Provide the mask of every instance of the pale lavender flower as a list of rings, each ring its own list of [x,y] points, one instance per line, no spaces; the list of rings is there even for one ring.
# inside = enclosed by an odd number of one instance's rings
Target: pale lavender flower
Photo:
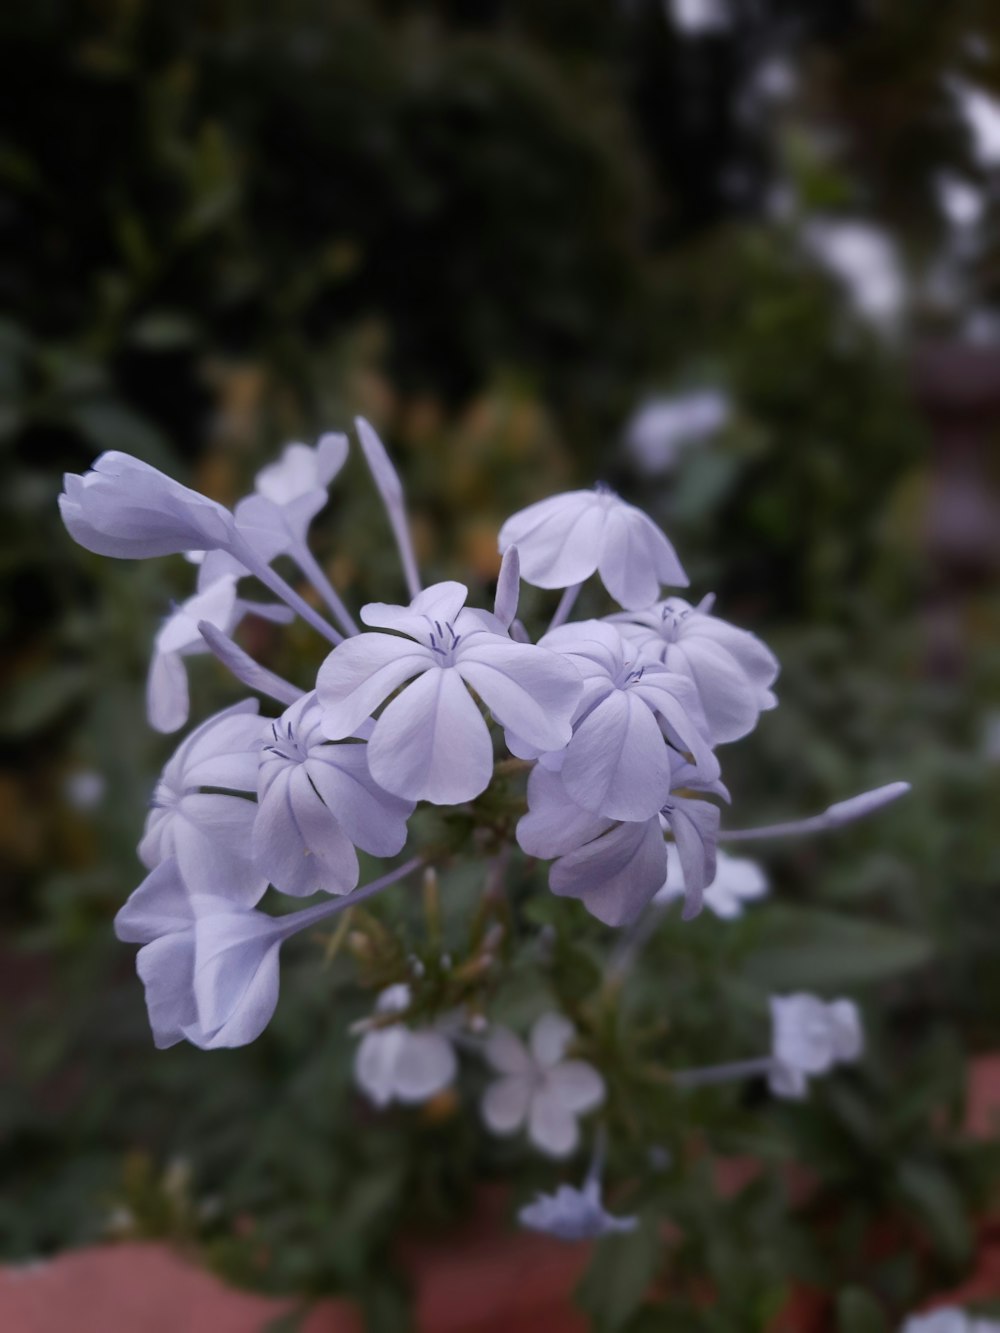
[[[561,774],[567,792],[583,809],[615,819],[640,822],[659,812],[670,795],[672,774],[671,744],[677,752],[692,752],[700,773],[712,779],[718,775],[718,766],[704,734],[707,729],[693,682],[656,662],[640,665],[616,626],[593,620],[561,626],[545,635],[538,646],[558,652],[576,668],[585,683],[573,717],[573,735],[561,758]],[[520,735],[507,737],[512,750],[523,757],[534,757]]]
[[[715,598],[707,597],[696,607],[678,597],[671,597],[642,612],[617,614],[609,618],[640,655],[640,661],[654,660],[689,679],[697,690],[713,745],[738,739],[753,730],[761,712],[776,707],[777,700],[771,689],[780,667],[772,652],[755,636],[709,613]]]
[[[670,396],[655,396],[640,404],[625,426],[624,441],[627,451],[638,468],[649,477],[665,473],[676,467],[684,448],[705,440],[725,426],[731,413],[731,406],[726,395],[717,390],[701,390]]]
[[[503,553],[512,545],[518,546],[522,578],[531,585],[549,589],[567,588],[582,582],[596,571],[610,594],[623,606],[633,610],[649,605],[658,597],[661,585],[687,587],[688,580],[670,542],[649,517],[604,487],[566,493],[530,505],[507,520],[499,533],[499,548]]]
[[[413,803],[387,793],[374,781],[369,770],[366,741],[354,737],[339,743],[329,742],[321,730],[321,712],[314,693],[295,702],[270,728],[262,750],[257,779],[259,803],[253,823],[252,846],[254,863],[282,893],[305,897],[318,891],[346,894],[358,883],[359,867],[355,846],[377,856],[393,856],[403,848]]]
[[[384,1026],[373,1027],[364,1034],[356,1052],[354,1070],[358,1084],[376,1107],[383,1108],[395,1101],[407,1104],[417,1104],[425,1101],[452,1083],[457,1071],[457,1062],[453,1046],[443,1031],[433,1028],[411,1028],[400,1022]],[[410,988],[405,984],[397,984],[383,991],[377,999],[375,1015],[405,1011],[411,1003]]]
[[[362,608],[363,622],[396,633],[364,633],[338,646],[321,666],[316,686],[326,735],[334,740],[349,736],[395,691],[404,686],[377,718],[367,753],[373,778],[386,790],[407,799],[452,804],[472,799],[487,787],[492,773],[493,751],[488,725],[468,690],[473,688],[499,723],[545,751],[560,749],[571,739],[570,719],[583,684],[573,666],[544,648],[518,643],[486,628],[479,613],[464,610],[468,590],[460,583],[440,583],[418,594],[408,607],[374,603]]]
[[[619,1217],[611,1214],[604,1208],[600,1183],[594,1176],[588,1176],[581,1188],[562,1184],[551,1194],[540,1193],[533,1202],[522,1207],[518,1213],[518,1221],[526,1228],[548,1234],[565,1241],[576,1241],[598,1239],[610,1234],[632,1232],[638,1224],[638,1218],[634,1216]]]
[[[863,1035],[858,1008],[852,1001],[844,999],[826,1002],[807,992],[771,998],[773,1065],[769,1080],[772,1092],[779,1097],[799,1100],[806,1094],[809,1077],[827,1073],[837,1064],[854,1062],[862,1055]]]
[[[587,910],[605,924],[617,927],[634,921],[662,887],[668,871],[664,832],[668,827],[677,841],[687,889],[685,918],[700,911],[702,890],[715,873],[715,849],[719,820],[719,809],[705,800],[671,794],[660,812],[645,820],[618,823],[583,809],[566,790],[561,772],[539,764],[528,777],[528,813],[519,820],[515,836],[526,854],[553,860],[548,885],[556,895],[580,898]],[[682,763],[677,766],[675,783],[696,789],[699,783],[690,766]],[[708,790],[718,790],[718,784],[710,784]]]
[[[67,474],[59,504],[62,518],[71,535],[80,545],[98,554],[120,558],[143,558],[196,550],[225,549],[232,541],[235,529],[233,516],[227,509],[177,482],[155,468],[119,451],[102,453],[86,475]]]
[[[150,724],[163,734],[176,731],[188,721],[190,707],[187,675],[183,659],[209,650],[199,626],[201,622],[207,622],[228,635],[248,613],[280,623],[286,623],[292,619],[292,611],[280,605],[249,602],[238,597],[236,589],[237,573],[225,573],[176,608],[164,622],[156,636],[147,681],[147,714]]]
[[[268,880],[252,859],[252,831],[257,811],[256,803],[238,793],[255,793],[266,721],[258,716],[258,703],[249,699],[211,717],[183,741],[165,767],[157,785],[138,855],[149,870],[173,856],[192,894],[221,894],[220,885],[244,906],[251,906],[261,898]]]
[[[273,918],[244,905],[228,894],[192,894],[173,857],[158,864],[131,896],[114,920],[118,939],[143,945],[137,956],[137,970],[145,988],[150,1023],[157,1047],[165,1048],[185,1039],[204,1049],[245,1045],[258,1037],[273,1015],[279,992],[279,947],[290,931],[288,919]]]
[[[734,857],[720,850],[716,854],[716,875],[704,889],[703,904],[716,916],[729,920],[740,917],[747,902],[756,900],[766,895],[769,886],[766,874],[758,863],[748,858]],[[668,843],[666,848],[667,858],[667,872],[664,886],[656,893],[654,901],[658,904],[664,904],[687,895],[679,851],[676,844]]]
[[[579,1141],[578,1117],[603,1103],[605,1092],[603,1077],[587,1062],[564,1058],[575,1035],[573,1025],[561,1015],[549,1012],[536,1020],[527,1046],[508,1029],[496,1027],[486,1043],[484,1057],[500,1078],[488,1086],[480,1106],[486,1126],[496,1135],[511,1135],[527,1123],[528,1137],[537,1149],[551,1157],[566,1157],[574,1151]]]
[[[909,1316],[902,1326],[901,1333],[1000,1333],[1000,1323],[994,1320],[977,1318],[957,1307],[950,1306],[939,1308],[926,1314]]]

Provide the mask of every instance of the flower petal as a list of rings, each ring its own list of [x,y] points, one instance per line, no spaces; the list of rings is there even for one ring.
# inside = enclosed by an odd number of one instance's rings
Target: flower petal
[[[555,862],[550,873],[550,887],[557,895],[579,897],[590,913],[609,926],[620,926],[634,920],[662,885],[665,879],[666,853],[658,817],[641,823],[624,823],[601,837]]]
[[[652,818],[670,794],[671,766],[669,753],[655,718],[642,699],[635,697],[633,691],[614,690],[579,724],[566,752],[562,770],[562,780],[569,795],[583,808],[609,818],[637,821]]]
[[[153,869],[133,892],[115,917],[115,932],[118,939],[124,942],[147,944],[161,936],[186,930],[192,925],[194,917],[187,888],[182,879],[175,858],[169,858]]]
[[[572,1023],[561,1014],[550,1012],[541,1016],[534,1024],[531,1032],[530,1041],[531,1052],[536,1063],[543,1068],[549,1068],[559,1063],[575,1036],[575,1029]]]
[[[481,1113],[488,1128],[496,1135],[508,1135],[516,1132],[524,1122],[528,1114],[531,1097],[531,1083],[526,1077],[514,1075],[502,1078],[490,1084],[484,1093],[481,1104]]]
[[[195,956],[193,981],[198,1030],[188,1030],[185,1035],[202,1049],[242,1046],[256,1039],[269,1022],[277,1003],[279,988],[279,951],[282,940],[280,923],[257,911],[233,912],[229,904],[216,899],[192,897],[196,909]]]
[[[404,1030],[404,1038],[395,1069],[395,1092],[398,1099],[405,1103],[421,1103],[453,1082],[457,1070],[457,1063],[453,1046],[443,1035],[435,1031]]]
[[[375,856],[393,856],[401,850],[407,838],[407,821],[413,810],[413,803],[388,793],[376,783],[370,772],[366,744],[323,745],[311,747],[305,769],[324,803],[333,814],[351,842]]]
[[[389,1105],[393,1099],[396,1067],[407,1031],[401,1025],[381,1029],[377,1029],[366,1033],[359,1044],[355,1057],[354,1068],[356,1081],[376,1107],[383,1108]]]
[[[590,1064],[580,1060],[570,1060],[557,1065],[546,1075],[546,1088],[560,1099],[565,1107],[576,1114],[587,1112],[604,1102],[605,1086],[603,1078]]]
[[[258,807],[252,830],[253,861],[280,892],[295,896],[308,896],[320,891],[335,894],[347,893],[357,885],[359,873],[358,859],[353,846],[333,813],[318,796],[302,765],[290,764],[283,769],[269,786]]]
[[[580,1136],[577,1118],[564,1104],[557,1092],[544,1088],[533,1096],[529,1111],[528,1134],[531,1141],[540,1151],[553,1158],[563,1158],[571,1155],[578,1145]]]
[[[472,799],[486,789],[492,775],[493,753],[489,729],[455,668],[429,668],[389,704],[378,720],[367,749],[371,774],[384,789],[408,800],[424,800],[451,806]]]
[[[558,773],[536,764],[529,775],[527,791],[528,813],[519,820],[516,831],[517,843],[526,854],[546,859],[563,855],[590,841],[611,827],[612,821],[585,810],[570,798]]]
[[[154,729],[165,734],[179,730],[188,720],[190,704],[187,673],[183,659],[179,653],[155,651],[151,659],[147,680],[146,695],[147,719]]]
[[[533,1063],[525,1045],[512,1031],[503,1027],[495,1027],[491,1031],[484,1048],[484,1057],[489,1065],[498,1073],[513,1075],[527,1075],[532,1072]]]
[[[518,737],[544,751],[558,750],[568,744],[572,736],[571,719],[583,687],[579,674],[571,663],[542,648],[517,643],[493,634],[476,634],[456,651],[456,668],[467,682],[478,693],[501,725],[512,730]]]
[[[320,668],[317,679],[317,694],[323,713],[322,727],[325,735],[336,740],[352,735],[356,729],[386,698],[407,681],[436,664],[436,658],[429,648],[389,634],[363,633],[344,641],[330,653]]]
[[[136,960],[137,972],[144,986],[147,1009],[155,1045],[162,1050],[183,1041],[188,1029],[198,1021],[192,984],[195,946],[193,929],[157,937],[139,950]]]

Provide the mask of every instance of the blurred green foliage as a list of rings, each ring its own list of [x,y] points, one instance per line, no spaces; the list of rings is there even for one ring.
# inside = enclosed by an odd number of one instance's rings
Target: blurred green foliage
[[[984,760],[984,725],[998,686],[996,586],[954,590],[966,640],[962,671],[935,676],[924,605],[936,575],[923,551],[921,517],[932,480],[928,432],[913,404],[906,348],[869,329],[796,241],[809,209],[876,206],[915,257],[932,245],[931,182],[942,162],[974,171],[940,81],[974,27],[1000,37],[986,6],[889,5],[869,23],[850,6],[806,5],[795,35],[800,97],[776,119],[744,122],[735,111],[751,52],[787,32],[785,5],[764,6],[773,27],[691,42],[670,33],[659,4],[399,3],[47,1],[0,15],[0,388],[0,499],[4,529],[0,722],[0,865],[4,881],[7,1094],[0,1105],[0,1234],[6,1256],[26,1256],[110,1234],[172,1236],[239,1281],[305,1296],[346,1290],[364,1302],[373,1329],[407,1326],[400,1235],[459,1226],[485,1182],[508,1182],[515,1203],[557,1179],[554,1167],[478,1128],[475,1071],[424,1110],[372,1114],[351,1087],[351,1026],[400,957],[472,959],[480,871],[454,826],[441,874],[442,936],[400,895],[356,921],[384,954],[311,938],[287,950],[278,1017],[258,1043],[243,1052],[153,1051],[129,951],[112,940],[110,918],[140,875],[134,852],[147,794],[171,744],[145,730],[141,691],[156,620],[192,583],[182,561],[130,567],[85,556],[61,531],[54,505],[62,469],[82,471],[100,449],[122,448],[232,501],[284,439],[342,427],[360,410],[384,427],[407,478],[421,560],[429,575],[458,574],[487,596],[497,568],[495,529],[509,511],[553,489],[606,476],[665,524],[700,592],[717,590],[720,613],[764,635],[782,658],[781,707],[722,761],[743,824],[811,810],[863,787],[905,776],[916,789],[900,807],[835,839],[778,847],[768,857],[774,897],[737,924],[666,921],[628,988],[607,985],[608,935],[573,905],[548,897],[537,869],[514,859],[505,950],[483,983],[492,1016],[520,1028],[557,1000],[609,1077],[613,1203],[642,1217],[639,1233],[602,1242],[578,1296],[599,1330],[763,1331],[798,1281],[828,1293],[842,1330],[879,1329],[968,1270],[998,1151],[961,1134],[968,1058],[997,1043],[1000,854],[994,833],[1000,767]],[[661,1072],[761,1050],[769,990],[798,987],[860,996],[871,1036],[865,1067],[830,1081],[805,1106],[775,1107],[754,1088],[679,1094]],[[618,446],[624,420],[645,394],[719,384],[734,403],[729,426],[665,477],[637,477]],[[316,550],[352,604],[402,593],[382,518],[355,459],[316,530]],[[283,635],[253,627],[255,653],[303,680],[323,651],[300,626]],[[716,1156],[752,1155],[763,1169],[738,1195],[719,1197],[711,1163]],[[233,700],[233,685],[207,660],[192,665],[196,713]],[[763,205],[776,178],[798,188],[798,212],[776,219]],[[737,202],[719,184],[735,155],[756,193]],[[809,133],[817,118],[846,145],[837,158]],[[547,613],[552,599],[525,589],[525,614]],[[795,1162],[813,1182],[804,1199],[789,1180]]]

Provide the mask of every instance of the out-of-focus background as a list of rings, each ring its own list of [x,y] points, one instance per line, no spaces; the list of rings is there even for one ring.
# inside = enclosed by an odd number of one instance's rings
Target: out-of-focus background
[[[712,1207],[693,1172],[648,1185],[687,1237],[668,1272],[655,1243],[585,1284],[581,1300],[599,1328],[762,1330],[800,1280],[835,1297],[854,1283],[900,1312],[969,1274],[995,1155],[958,1134],[970,1062],[1000,1047],[1000,231],[1000,14],[992,0],[322,0],[41,0],[0,14],[0,443],[3,597],[0,612],[0,992],[3,996],[0,1247],[11,1262],[123,1235],[178,1240],[234,1282],[297,1295],[348,1292],[376,1331],[407,1327],[412,1276],[399,1261],[401,1236],[461,1228],[485,1182],[552,1185],[536,1158],[486,1145],[471,1103],[373,1118],[351,1088],[349,1024],[371,1005],[337,970],[289,960],[276,1022],[255,1046],[241,1052],[153,1051],[130,950],[114,942],[110,918],[141,875],[134,849],[154,777],[173,744],[146,728],[142,690],[156,624],[192,584],[183,560],[131,565],[87,556],[62,531],[55,506],[62,471],[83,471],[102,449],[124,449],[229,503],[282,444],[369,417],[389,441],[407,481],[422,564],[432,577],[470,573],[485,593],[497,571],[495,531],[506,514],[549,492],[603,479],[649,510],[675,541],[698,594],[715,590],[720,614],[761,634],[781,657],[780,708],[721,758],[743,824],[811,811],[861,788],[905,776],[915,791],[882,819],[825,843],[788,845],[768,857],[774,900],[727,937],[695,925],[700,974],[674,995],[711,1031],[720,958],[774,989],[808,986],[861,997],[873,1032],[868,1081],[746,1135],[744,1106],[724,1121],[733,1149],[766,1162],[765,1181]],[[351,604],[403,592],[370,486],[355,459],[339,482],[317,548]],[[256,626],[251,646],[279,669],[301,673],[322,654],[307,632]],[[823,1182],[808,1208],[793,1211],[770,1169],[792,1154]],[[191,667],[196,717],[235,697],[209,659]],[[641,1306],[659,1270],[669,1294],[655,1317]]]

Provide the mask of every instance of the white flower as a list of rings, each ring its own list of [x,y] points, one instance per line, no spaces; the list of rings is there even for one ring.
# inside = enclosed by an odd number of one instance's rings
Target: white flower
[[[905,276],[895,243],[887,232],[867,222],[851,219],[816,218],[805,226],[803,237],[805,247],[840,284],[858,313],[876,327],[887,333],[897,326],[906,305],[908,296]]]
[[[930,1313],[908,1317],[901,1329],[901,1333],[1000,1333],[1000,1323],[993,1320],[975,1318],[956,1307],[942,1307]]]
[[[257,811],[256,803],[236,793],[255,793],[265,721],[258,716],[258,703],[249,699],[211,717],[183,741],[165,767],[156,788],[138,853],[149,870],[171,857],[176,857],[180,873],[193,894],[226,894],[248,907],[257,902],[266,888],[267,878],[252,861],[252,830]]]
[[[605,488],[560,494],[529,506],[506,520],[499,534],[500,552],[515,544],[519,550],[522,579],[535,586],[552,589],[575,586],[597,571],[608,592],[623,606],[633,610],[653,603],[662,585],[687,586],[688,581],[670,542],[649,517]]]
[[[552,1195],[539,1194],[532,1203],[524,1206],[518,1211],[518,1220],[524,1227],[551,1235],[566,1241],[598,1239],[609,1234],[629,1232],[635,1229],[639,1220],[634,1216],[618,1217],[607,1212],[603,1206],[600,1182],[595,1178],[589,1177],[580,1188],[561,1184]]]
[[[715,778],[719,769],[703,733],[706,728],[697,693],[690,680],[655,662],[638,665],[633,651],[614,625],[594,620],[560,626],[543,637],[539,646],[559,653],[575,667],[584,680],[584,689],[573,716],[573,735],[561,759],[562,778],[567,792],[584,809],[614,819],[637,821],[650,818],[662,808],[671,791],[672,763],[668,740],[678,752],[691,752],[703,774]],[[518,738],[508,737],[510,748],[523,757],[533,757]]]
[[[640,404],[625,426],[624,437],[625,448],[636,465],[646,475],[653,476],[668,472],[676,466],[684,449],[713,435],[725,425],[730,415],[730,406],[727,397],[717,390],[704,390],[669,397],[663,396],[651,398]]]
[[[707,598],[695,608],[680,597],[671,597],[642,612],[617,614],[609,618],[642,655],[640,660],[652,659],[690,680],[697,690],[713,745],[738,739],[753,730],[761,712],[775,707],[777,701],[770,688],[779,672],[778,660],[756,636],[708,613],[713,599]]]
[[[486,789],[492,775],[493,751],[488,725],[468,690],[473,689],[500,724],[545,750],[561,749],[571,738],[570,719],[583,685],[573,666],[542,647],[518,643],[488,629],[479,613],[464,610],[468,590],[460,583],[440,583],[418,594],[408,607],[372,603],[362,609],[363,622],[397,633],[363,633],[340,644],[321,666],[316,684],[326,736],[336,740],[351,735],[389,695],[403,686],[377,719],[367,749],[372,776],[384,789],[406,799],[452,804],[470,800]]]
[[[812,994],[800,993],[782,997],[772,997],[770,1003],[773,1024],[772,1055],[774,1066],[769,1079],[772,1092],[779,1097],[798,1099],[806,1094],[809,1077],[829,1072],[836,1064],[856,1061],[863,1051],[863,1036],[858,1009],[852,1001],[842,999],[827,1003]]]
[[[189,693],[184,658],[209,651],[199,626],[199,622],[206,622],[228,635],[235,629],[245,614],[251,613],[279,623],[286,623],[292,619],[292,611],[282,606],[247,602],[236,595],[237,572],[222,573],[214,581],[176,608],[157,633],[147,681],[147,714],[149,722],[156,730],[166,733],[176,731],[186,723],[189,715]]]
[[[714,878],[705,888],[703,897],[704,905],[717,916],[724,919],[735,919],[742,915],[745,903],[765,896],[769,887],[767,877],[761,866],[751,859],[732,856],[719,849],[716,854],[716,873]],[[667,873],[665,883],[655,896],[655,902],[664,903],[685,896],[685,885],[680,856],[676,844],[667,843]]]
[[[603,1078],[590,1064],[580,1060],[563,1059],[575,1033],[572,1024],[561,1016],[550,1012],[537,1020],[532,1030],[528,1047],[508,1029],[496,1028],[486,1043],[485,1059],[501,1077],[487,1088],[482,1101],[482,1115],[489,1129],[497,1135],[511,1135],[527,1122],[529,1140],[542,1152],[555,1158],[571,1155],[579,1141],[578,1117],[600,1105],[605,1095]]]
[[[362,1038],[355,1057],[354,1070],[357,1083],[376,1106],[382,1108],[394,1101],[410,1104],[424,1102],[453,1082],[457,1069],[457,1062],[452,1044],[442,1032],[433,1028],[413,1029],[401,1023],[371,1028]],[[409,987],[399,983],[383,991],[376,1002],[375,1014],[405,1011],[411,1003]]]
[[[254,862],[276,888],[287,894],[306,896],[319,891],[338,894],[349,892],[358,882],[359,868],[355,845],[376,856],[391,856],[400,851],[407,837],[407,822],[414,804],[387,793],[374,781],[369,771],[366,742],[356,739],[332,744],[321,731],[321,713],[314,693],[293,704],[271,727],[262,750],[257,779],[259,803],[253,824],[252,843]]]
[[[269,1022],[279,997],[279,946],[293,929],[292,918],[275,919],[224,896],[191,893],[173,857],[160,863],[134,892],[115,918],[116,934],[121,941],[143,944],[137,956],[137,971],[145,987],[147,1007],[155,1044],[162,1049],[185,1039],[204,1049],[239,1046],[253,1041]]]
[[[342,468],[348,453],[348,438],[342,434],[325,434],[313,449],[302,443],[293,443],[286,446],[279,460],[261,470],[255,480],[256,494],[240,501],[235,510],[237,526],[250,538],[263,557],[269,560],[282,553],[304,546],[309,523],[327,502],[329,485]]]
[[[102,454],[95,462],[91,471],[84,475],[67,474],[59,501],[61,516],[72,537],[85,548],[102,555],[120,558],[143,558],[199,550],[227,549],[236,533],[233,516],[227,509],[177,482],[151,466],[126,454],[113,451]]]

